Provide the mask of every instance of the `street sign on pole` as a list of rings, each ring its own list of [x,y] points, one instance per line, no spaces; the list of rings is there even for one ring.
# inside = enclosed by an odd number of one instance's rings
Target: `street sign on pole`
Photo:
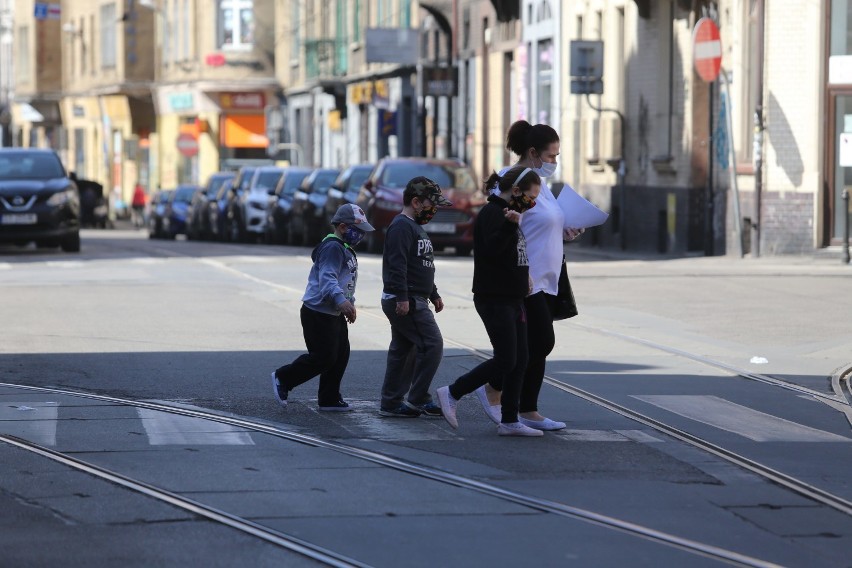
[[[700,19],[696,24],[693,33],[693,54],[695,69],[700,78],[707,82],[714,82],[718,77],[721,66],[722,49],[719,30],[713,20],[705,17]]]

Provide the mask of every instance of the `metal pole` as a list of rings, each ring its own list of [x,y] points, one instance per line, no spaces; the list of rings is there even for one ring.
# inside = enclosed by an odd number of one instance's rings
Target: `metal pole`
[[[715,81],[709,82],[709,98],[708,113],[709,117],[708,144],[708,164],[707,183],[705,192],[706,206],[705,214],[704,249],[705,256],[714,256],[714,202],[713,179],[714,157],[714,91]]]
[[[744,254],[743,248],[742,219],[740,208],[740,201],[736,169],[736,155],[734,146],[732,116],[732,103],[730,95],[730,87],[729,80],[726,73],[723,70],[721,74],[724,83],[726,99],[726,117],[728,144],[730,185],[733,192],[733,206],[734,210],[736,234],[739,258],[743,258]]]
[[[845,188],[842,193],[842,198],[844,202],[844,254],[843,259],[844,263],[849,264],[850,262],[850,238],[849,215],[849,191]]]

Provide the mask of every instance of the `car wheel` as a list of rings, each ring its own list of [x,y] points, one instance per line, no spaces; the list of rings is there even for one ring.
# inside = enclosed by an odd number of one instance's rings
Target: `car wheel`
[[[81,248],[81,244],[79,232],[71,235],[63,239],[60,245],[62,250],[65,252],[79,252]]]

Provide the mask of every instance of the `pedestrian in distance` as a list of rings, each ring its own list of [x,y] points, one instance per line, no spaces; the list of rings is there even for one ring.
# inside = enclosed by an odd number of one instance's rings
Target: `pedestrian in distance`
[[[313,250],[311,256],[313,262],[300,312],[303,334],[308,352],[301,355],[292,362],[273,371],[271,375],[275,397],[281,406],[286,407],[290,391],[319,374],[318,405],[319,411],[348,411],[353,410],[340,394],[340,384],[348,363],[350,351],[347,323],[351,324],[356,321],[355,294],[358,269],[357,257],[353,249],[373,227],[368,222],[362,209],[355,204],[343,204],[331,219],[333,230]]]
[[[133,222],[134,228],[139,228],[144,227],[145,223],[144,214],[147,198],[143,187],[139,182],[135,186],[131,204],[132,206]]]
[[[519,397],[528,359],[527,322],[524,300],[532,289],[525,236],[519,226],[525,213],[534,207],[541,188],[541,178],[530,168],[516,165],[501,177],[494,172],[485,183],[484,192],[489,194],[491,188],[497,185],[497,193],[489,195],[488,202],[479,213],[474,224],[474,265],[473,282],[474,306],[484,325],[493,348],[493,357],[461,376],[452,385],[437,388],[437,397],[445,419],[454,428],[458,428],[457,405],[463,396],[482,389],[489,380],[496,380],[501,386],[501,411],[497,431],[500,436],[521,436],[534,437],[544,435],[541,430],[528,427],[519,421],[518,413]]]
[[[538,410],[538,400],[544,377],[547,357],[555,346],[553,310],[555,305],[560,271],[564,258],[564,242],[573,240],[583,233],[582,229],[564,228],[564,217],[546,180],[555,173],[560,147],[559,136],[553,128],[544,124],[532,125],[523,119],[512,124],[507,133],[506,147],[520,158],[513,167],[529,167],[542,178],[541,188],[536,207],[523,215],[520,226],[527,243],[530,275],[533,281],[532,293],[524,300],[528,322],[528,347],[529,359],[524,377],[519,404],[519,419],[522,424],[540,430],[557,430],[565,428],[567,424],[542,416]],[[501,398],[499,378],[494,377],[478,394],[485,411],[491,417],[498,413]],[[511,168],[505,168],[497,174],[503,174]]]
[[[433,304],[436,312],[441,312],[445,306],[436,288],[433,245],[423,226],[433,218],[439,206],[448,206],[453,204],[444,197],[438,183],[420,175],[409,181],[403,193],[403,211],[393,219],[386,232],[382,266],[383,288],[381,307],[391,325],[391,341],[388,352],[386,370],[382,388],[379,415],[387,417],[441,417],[441,410],[432,399],[429,389],[442,359],[443,339],[428,302]]]

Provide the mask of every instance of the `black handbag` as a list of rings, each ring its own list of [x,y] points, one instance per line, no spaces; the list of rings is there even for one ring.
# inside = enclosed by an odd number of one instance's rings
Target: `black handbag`
[[[558,289],[553,308],[553,321],[567,319],[578,315],[578,311],[573,293],[567,273],[567,269],[564,257],[558,282]]]

